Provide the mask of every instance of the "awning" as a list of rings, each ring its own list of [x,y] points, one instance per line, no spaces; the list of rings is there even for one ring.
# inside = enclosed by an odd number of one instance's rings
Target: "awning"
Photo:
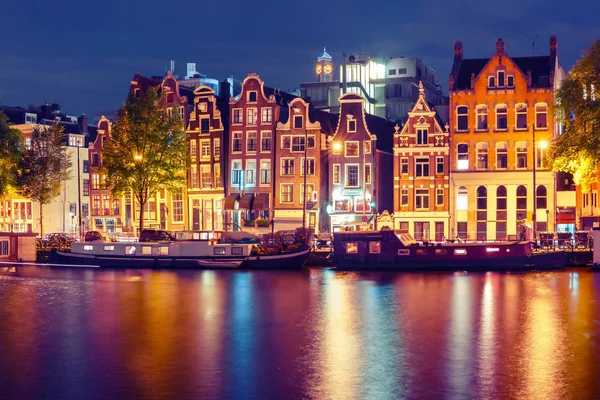
[[[239,199],[239,193],[233,193],[226,196],[224,204],[224,210],[235,210],[236,208],[235,206]]]
[[[256,210],[265,210],[269,209],[269,194],[257,194],[254,200],[252,208]]]
[[[342,195],[345,196],[362,196],[363,194],[363,190],[359,188],[355,189],[343,189],[342,191]]]
[[[254,193],[245,193],[241,198],[239,201],[239,209],[251,209],[254,197]]]
[[[574,224],[575,222],[575,209],[572,207],[566,207],[561,209],[557,209],[556,220],[557,223],[562,224]]]

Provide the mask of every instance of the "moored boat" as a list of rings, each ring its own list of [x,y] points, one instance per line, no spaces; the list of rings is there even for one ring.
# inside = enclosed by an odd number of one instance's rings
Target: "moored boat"
[[[334,261],[338,270],[456,270],[523,270],[546,269],[561,269],[565,267],[565,253],[561,251],[535,252],[530,241],[458,243],[419,243],[409,234],[391,230],[376,231],[344,232],[334,233]]]

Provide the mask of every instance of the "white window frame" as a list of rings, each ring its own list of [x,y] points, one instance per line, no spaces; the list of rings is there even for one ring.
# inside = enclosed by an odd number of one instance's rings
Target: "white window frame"
[[[273,147],[273,136],[271,131],[261,131],[260,148],[260,152],[265,153],[269,153],[272,151]],[[269,143],[269,148],[270,149],[266,150],[263,148],[263,144],[265,139],[268,139]],[[268,134],[268,137],[265,136]]]
[[[316,172],[316,159],[313,157],[307,157],[307,166],[309,171],[311,170],[310,165],[312,162],[312,174],[308,174],[307,176],[315,176]],[[300,175],[304,177],[304,157],[301,157],[301,162],[300,167],[301,171]]]
[[[242,125],[244,121],[244,109],[242,108],[234,108],[232,111],[232,125]],[[238,112],[240,117],[238,122],[235,121],[235,117],[236,111]]]
[[[489,129],[489,110],[487,105],[478,105],[476,108],[476,131],[482,132],[484,131],[488,131]],[[480,127],[480,116],[484,116],[485,114],[485,120],[486,122],[485,127]],[[486,110],[483,113],[482,110]]]
[[[292,183],[281,183],[280,186],[280,202],[283,204],[293,204],[294,202],[294,184]],[[284,200],[284,194],[287,194],[286,193],[283,189],[284,187],[289,188],[290,195],[290,199],[288,200]]]
[[[476,144],[476,170],[488,170],[489,168],[489,146],[487,142],[479,142],[477,143]],[[480,159],[479,161],[480,156],[485,156],[485,166],[480,166]]]
[[[469,129],[469,107],[466,105],[458,105],[456,108],[456,127],[455,131],[462,132],[467,132]],[[466,125],[467,125],[466,129],[460,129],[459,126],[459,119],[462,117],[466,117]],[[459,109],[464,107],[466,109],[466,113],[459,113]]]
[[[271,107],[264,107],[262,108],[261,109],[261,123],[265,123],[267,124],[272,123],[272,118],[273,108]]]
[[[508,106],[505,104],[499,104],[495,106],[495,130],[500,131],[507,131],[508,129]],[[499,116],[504,115],[506,121],[505,126],[507,127],[503,128],[499,128]],[[499,112],[500,109],[504,109],[504,113]]]
[[[508,168],[508,144],[505,142],[497,142],[496,145],[495,149],[496,155],[496,165],[495,165],[497,170],[507,170]],[[499,156],[501,154],[505,155],[506,159],[506,167],[500,167]]]
[[[519,103],[515,105],[515,130],[527,130],[528,128],[528,105],[525,103]],[[519,127],[518,124],[520,114],[525,116],[525,122],[524,127]],[[524,110],[519,110],[519,107],[524,107]]]
[[[283,157],[285,158],[281,158],[280,175],[283,176],[294,176],[295,174],[295,158],[291,157]],[[291,161],[291,173],[284,174],[284,165],[286,161]]]
[[[260,180],[259,185],[262,186],[270,186],[272,181],[272,164],[270,159],[261,159],[260,162]],[[268,171],[267,178],[268,176],[268,182],[263,182],[263,171]],[[268,168],[263,168],[263,163],[268,163]]]
[[[469,170],[469,144],[467,143],[458,143],[457,146],[457,170]],[[459,149],[461,145],[466,145],[468,151],[464,152],[459,152]],[[466,155],[466,158],[461,158],[461,156],[465,157]]]
[[[238,183],[234,183],[234,171],[243,171],[242,167],[243,165],[242,160],[240,159],[234,159],[232,160],[231,161],[231,169],[230,182],[230,186],[239,186],[239,181]],[[244,179],[243,174],[244,173],[240,174],[238,173],[237,175],[237,179]],[[236,169],[235,166],[239,166],[240,167]]]
[[[358,164],[345,164],[345,168],[344,170],[345,174],[344,179],[344,186],[348,188],[355,188],[360,187],[360,165]],[[357,173],[356,185],[349,185],[348,182],[349,178],[349,174],[348,171],[349,167],[356,167],[356,175]]]
[[[253,126],[257,125],[258,113],[257,108],[251,107],[253,108],[247,108],[246,114],[247,120],[246,126]]]
[[[545,102],[535,103],[535,128],[539,130],[544,130],[548,129],[548,106]],[[545,126],[539,126],[538,123],[538,115],[539,115],[544,113],[545,117]],[[542,108],[543,106],[544,110],[545,111],[538,111],[538,108]]]
[[[210,139],[201,139],[200,142],[200,158],[203,159],[210,159],[211,157],[210,151],[211,147],[210,143]]]
[[[242,153],[244,149],[243,134],[243,132],[233,132],[232,135],[232,143],[231,152],[234,153]],[[235,145],[234,144],[236,140],[239,140],[240,145],[240,149],[238,150],[235,149]]]
[[[347,158],[356,158],[360,156],[360,142],[358,141],[345,141],[344,144],[344,156]],[[356,155],[348,155],[348,144],[356,144]]]
[[[246,134],[246,152],[248,153],[255,154],[257,151],[259,143],[258,142],[258,133],[255,131],[247,131]],[[254,141],[254,148],[252,151],[249,147],[252,138]]]
[[[520,170],[524,170],[528,168],[528,146],[526,142],[524,141],[520,141],[515,144],[515,168]],[[523,156],[524,154],[525,165],[523,166],[519,166],[519,156]],[[521,147],[519,146],[522,145]]]
[[[255,159],[247,159],[246,162],[246,167],[244,175],[245,182],[245,186],[250,187],[255,187],[256,185],[256,178],[257,160]]]
[[[332,171],[332,180],[333,184],[341,184],[341,164],[337,163],[335,164],[333,164]],[[337,180],[336,177],[336,168],[337,170]]]

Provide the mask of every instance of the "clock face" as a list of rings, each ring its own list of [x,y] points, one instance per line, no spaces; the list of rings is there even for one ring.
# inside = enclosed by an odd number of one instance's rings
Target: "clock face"
[[[331,65],[327,65],[324,67],[324,71],[326,74],[330,74],[332,72],[332,68]]]
[[[322,66],[319,64],[317,64],[316,69],[316,73],[319,74],[320,74],[322,70]]]

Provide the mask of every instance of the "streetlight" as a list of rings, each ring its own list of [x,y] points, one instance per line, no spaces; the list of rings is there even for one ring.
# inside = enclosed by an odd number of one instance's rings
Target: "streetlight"
[[[537,191],[536,182],[537,160],[537,145],[535,135],[536,129],[535,124],[532,124],[533,140],[533,200],[532,227],[533,239],[536,243],[537,227]],[[546,141],[541,141],[539,145],[540,149],[544,149],[548,146]]]

